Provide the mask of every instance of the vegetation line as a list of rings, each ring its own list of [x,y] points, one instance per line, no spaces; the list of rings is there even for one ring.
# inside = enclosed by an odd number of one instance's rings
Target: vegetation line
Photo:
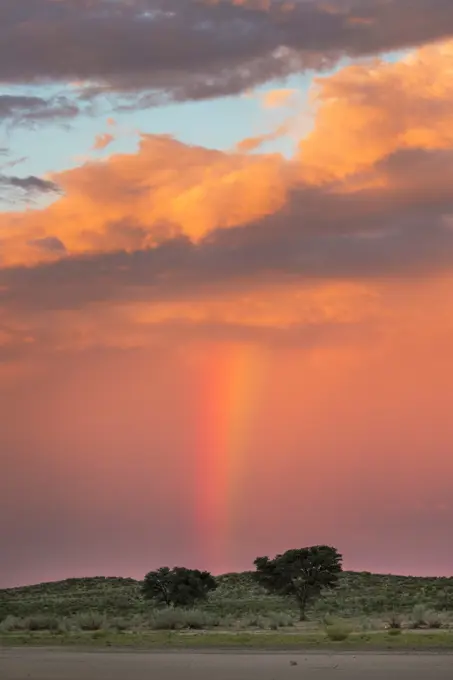
[[[161,648],[337,649],[453,649],[453,578],[420,578],[341,571],[341,557],[335,549],[325,545],[287,551],[273,558],[256,558],[254,572],[233,573],[217,577],[195,570],[164,567],[146,575],[143,581],[126,578],[82,578],[0,591],[0,645],[16,645]]]

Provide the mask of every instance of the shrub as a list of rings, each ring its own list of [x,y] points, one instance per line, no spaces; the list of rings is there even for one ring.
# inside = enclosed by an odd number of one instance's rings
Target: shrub
[[[322,617],[322,621],[325,627],[326,626],[332,625],[338,622],[338,619],[330,613],[325,613]]]
[[[28,616],[29,617],[20,617],[9,615],[0,623],[0,630],[4,632],[21,631],[59,631],[59,619],[53,615],[39,614]]]
[[[241,628],[245,629],[250,628],[269,629],[271,624],[270,620],[266,617],[258,615],[252,615],[241,619],[240,624]]]
[[[426,611],[424,605],[418,604],[413,607],[412,617],[409,624],[410,628],[417,629],[422,628],[427,626],[426,615]]]
[[[199,630],[208,628],[218,626],[220,622],[219,618],[212,614],[195,609],[191,610],[168,608],[156,612],[150,619],[150,624],[153,629],[158,630],[168,630],[195,629]]]
[[[26,629],[25,621],[21,618],[13,615],[8,615],[0,624],[0,631],[5,632],[22,631]]]
[[[53,631],[57,631],[59,626],[59,620],[57,617],[50,615],[42,614],[40,615],[39,614],[32,616],[25,618],[25,626],[27,630],[34,631],[42,631],[46,630]]]
[[[387,623],[387,627],[391,630],[400,630],[402,627],[402,622],[401,618],[398,614],[394,613],[392,613],[388,619]]]
[[[109,627],[119,632],[128,630],[131,628],[131,624],[125,618],[121,617],[115,617],[110,620],[109,621]]]
[[[366,617],[362,617],[360,621],[360,624],[363,631],[371,631],[378,630],[382,628],[382,622],[379,621],[375,619],[373,619]]]
[[[425,616],[426,625],[430,629],[440,629],[448,625],[446,617],[440,613],[432,611],[428,611]]]
[[[329,639],[333,641],[342,641],[347,640],[351,633],[352,632],[350,628],[340,623],[335,624],[330,624],[325,627],[326,634]]]
[[[269,613],[270,625],[271,629],[277,629],[280,627],[290,627],[294,626],[295,622],[295,618],[289,614],[281,613],[275,612],[277,613]]]
[[[209,614],[198,610],[187,610],[184,614],[184,624],[186,628],[193,629],[203,629],[215,627],[219,626],[220,622],[219,618],[213,614]]]
[[[69,632],[74,629],[73,628],[69,619],[65,617],[65,618],[60,619],[58,622],[58,632],[61,633],[65,633]]]
[[[83,631],[95,631],[103,629],[108,627],[108,623],[106,619],[105,615],[101,614],[97,612],[85,612],[77,615],[73,617],[72,621],[75,627]]]

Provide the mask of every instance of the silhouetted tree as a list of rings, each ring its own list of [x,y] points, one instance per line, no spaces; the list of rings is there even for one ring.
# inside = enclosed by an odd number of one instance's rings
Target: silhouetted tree
[[[277,594],[294,597],[298,603],[300,615],[300,620],[305,620],[307,605],[320,596],[323,589],[336,587],[338,581],[338,577],[342,570],[342,556],[334,547],[321,545],[297,549],[289,550],[273,559],[266,557],[257,557],[254,562],[256,569],[255,577],[268,591]]]
[[[147,573],[144,579],[142,590],[143,594],[146,599],[151,599],[160,604],[177,607],[191,606],[197,601],[205,599],[210,591],[214,590],[217,586],[216,580],[209,572],[190,569],[182,567],[175,567],[171,569],[168,567],[162,567],[157,570]]]

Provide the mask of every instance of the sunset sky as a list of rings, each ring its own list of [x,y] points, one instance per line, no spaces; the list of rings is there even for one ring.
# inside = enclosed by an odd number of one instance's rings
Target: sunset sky
[[[226,572],[253,568],[254,557],[319,543],[337,546],[348,569],[419,575],[453,575],[453,104],[453,2],[449,0],[0,0],[0,588],[78,576],[109,575],[141,577],[152,568],[177,565]]]

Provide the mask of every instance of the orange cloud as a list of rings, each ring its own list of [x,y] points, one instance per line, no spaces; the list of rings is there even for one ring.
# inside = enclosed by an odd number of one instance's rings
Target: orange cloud
[[[104,133],[96,136],[95,141],[92,148],[94,150],[103,150],[112,143],[115,139],[114,135],[108,133]]]
[[[267,142],[274,141],[287,133],[289,129],[290,123],[287,121],[271,132],[256,136],[243,139],[237,144],[236,149],[238,152],[247,153],[254,151]]]
[[[238,225],[276,211],[285,201],[291,170],[280,156],[272,155],[248,158],[240,154],[227,154],[198,147],[189,147],[170,138],[143,135],[138,153],[114,156],[102,163],[92,162],[75,169],[52,176],[66,194],[47,209],[24,213],[5,213],[0,216],[0,228],[3,262],[10,264],[51,260],[57,255],[29,244],[33,241],[51,236],[61,239],[70,254],[148,247],[175,233],[185,234],[195,241],[213,229]]]
[[[300,154],[291,163],[276,155],[257,155],[249,157],[235,153],[228,154],[199,147],[190,147],[165,136],[142,136],[139,153],[115,156],[102,163],[91,162],[73,170],[56,174],[51,179],[64,190],[64,195],[48,208],[22,213],[3,213],[0,217],[1,262],[8,265],[53,260],[62,254],[36,245],[50,239],[59,239],[66,249],[65,255],[150,247],[175,233],[185,234],[195,242],[213,230],[241,225],[274,213],[284,206],[290,192],[305,182],[318,184],[349,178],[337,191],[358,189],[360,185],[377,186],[388,181],[376,166],[393,152],[418,149],[433,150],[449,149],[453,141],[451,104],[453,88],[449,74],[453,64],[453,42],[423,48],[397,63],[374,62],[345,68],[335,75],[317,80],[317,111],[314,131],[300,142]],[[270,133],[239,143],[239,151],[251,151],[286,131],[285,125]],[[400,179],[408,169],[400,168]]]
[[[453,98],[453,85],[450,75],[453,65],[453,41],[421,48],[396,63],[388,63],[378,60],[345,68],[330,77],[318,79],[314,97],[317,108],[315,130],[300,143],[300,160],[305,178],[316,183],[340,179],[367,169],[397,150],[418,149],[432,150],[450,148],[453,144],[453,115],[451,109]]]
[[[453,93],[448,76],[453,54],[451,43],[421,49],[396,64],[377,62],[347,68],[318,82],[318,110],[314,131],[301,142],[299,155],[290,162],[276,154],[248,156],[188,146],[166,136],[143,135],[138,153],[118,155],[51,176],[65,193],[47,209],[0,214],[1,264],[9,267],[25,265],[31,269],[4,279],[3,299],[8,300],[13,286],[24,276],[23,297],[33,288],[32,267],[60,261],[61,268],[37,269],[36,281],[46,281],[43,306],[74,309],[97,301],[106,311],[117,294],[124,296],[121,308],[141,338],[143,328],[174,322],[209,328],[223,324],[230,328],[247,327],[247,332],[277,328],[289,330],[302,326],[368,323],[370,314],[385,315],[385,305],[375,309],[377,291],[370,279],[422,271],[450,271],[448,222],[449,170],[452,164],[449,98]],[[363,279],[365,294],[358,301],[337,283]],[[239,150],[248,151],[283,131],[284,127],[265,136],[241,142]],[[142,252],[144,265],[137,283],[134,278],[134,260],[116,254]],[[310,283],[316,277],[331,290],[341,290],[334,303]],[[152,288],[153,306],[133,300],[139,286],[146,301],[146,287]],[[22,332],[32,338],[33,328],[26,326]],[[52,276],[61,283],[53,291]],[[274,291],[265,284],[270,275]],[[428,223],[420,216],[430,211]],[[7,322],[16,323],[16,311]]]
[[[263,103],[266,108],[273,108],[283,106],[287,104],[294,96],[298,91],[294,89],[275,89],[267,92],[263,95]]]

